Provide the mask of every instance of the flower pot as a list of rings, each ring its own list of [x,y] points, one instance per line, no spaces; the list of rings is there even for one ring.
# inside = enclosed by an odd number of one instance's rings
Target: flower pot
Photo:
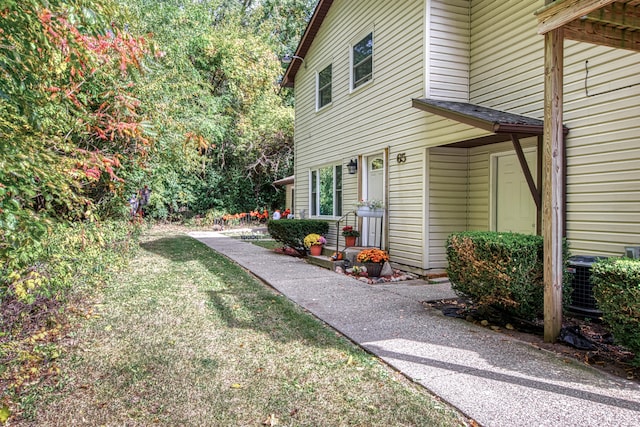
[[[356,241],[357,237],[355,236],[346,236],[344,237],[345,241],[345,246],[348,247],[352,247],[356,245]]]
[[[360,217],[374,217],[378,218],[384,216],[384,208],[371,208],[367,206],[362,206],[357,208],[357,215]]]
[[[363,264],[366,267],[368,276],[371,277],[379,277],[381,272],[384,265],[383,263],[370,263],[368,262]]]
[[[314,256],[318,256],[322,254],[322,245],[312,245],[309,250],[311,255]]]

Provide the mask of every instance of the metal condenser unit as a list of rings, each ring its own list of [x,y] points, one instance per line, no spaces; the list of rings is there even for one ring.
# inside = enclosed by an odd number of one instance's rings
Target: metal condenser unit
[[[590,279],[591,275],[591,268],[594,262],[605,257],[582,255],[570,257],[568,263],[568,271],[571,277],[571,285],[573,290],[569,307],[570,311],[575,312],[576,314],[593,317],[600,317],[603,313],[597,308],[597,303],[593,295],[593,286]]]

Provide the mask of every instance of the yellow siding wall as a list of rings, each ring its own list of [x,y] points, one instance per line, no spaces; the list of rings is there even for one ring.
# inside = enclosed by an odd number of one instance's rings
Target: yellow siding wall
[[[599,96],[587,97],[584,90],[585,60],[589,61],[589,92],[596,93],[640,82],[640,54],[571,41],[565,41],[564,123],[570,130],[567,142],[567,233],[572,253],[580,254],[621,255],[625,245],[640,245],[640,97],[640,86],[626,89]],[[536,34],[536,20],[532,12],[544,5],[544,1],[472,0],[471,71],[471,102],[543,119],[543,37]],[[481,225],[473,219],[469,226]]]
[[[423,249],[424,184],[423,173],[424,149],[420,149],[425,133],[424,114],[411,107],[411,99],[424,95],[423,66],[424,0],[373,1],[367,0],[335,0],[295,79],[296,107],[295,140],[296,209],[308,209],[309,170],[323,164],[338,162],[344,165],[355,156],[382,153],[387,147],[391,147],[388,174],[390,191],[387,195],[389,230],[389,247],[394,260],[421,266]],[[374,32],[374,80],[350,93],[349,88],[349,45],[356,42],[370,30]],[[331,62],[333,71],[332,104],[315,112],[315,73]],[[354,209],[358,198],[357,175],[348,175],[344,167],[344,210]],[[406,153],[407,163],[398,164],[396,158],[398,153]]]
[[[640,54],[594,46],[587,50],[584,43],[566,42],[565,58],[565,121],[571,129],[570,137],[567,143],[567,222],[568,236],[572,252],[579,253],[621,255],[625,246],[640,245],[640,86],[587,98],[584,91],[584,61],[588,59],[590,68],[589,93],[596,93],[640,82]]]
[[[428,155],[430,172],[429,181],[429,198],[430,202],[428,222],[429,226],[429,268],[446,268],[446,257],[445,246],[447,237],[454,232],[465,231],[467,227],[467,204],[469,173],[468,166],[469,158],[467,149],[443,148],[431,148]]]
[[[285,187],[285,209],[293,209],[293,204],[292,206],[293,199],[294,185],[292,184],[287,184]]]
[[[464,102],[469,102],[469,29],[470,23],[469,0],[430,0],[427,15],[427,28],[429,44],[426,49],[427,67],[426,80],[426,95],[430,98]]]

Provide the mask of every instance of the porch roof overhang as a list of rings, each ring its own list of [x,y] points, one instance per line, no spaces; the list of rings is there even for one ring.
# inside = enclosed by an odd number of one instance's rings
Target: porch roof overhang
[[[295,178],[294,174],[290,176],[274,181],[272,185],[281,186],[293,184],[294,184]]]
[[[502,142],[511,141],[514,134],[518,139],[535,136],[542,136],[544,132],[544,124],[543,120],[533,118],[469,103],[429,99],[430,98],[417,98],[412,100],[412,106],[421,110],[487,131],[492,134],[448,144],[448,147],[468,148]],[[569,130],[565,127],[565,135]]]

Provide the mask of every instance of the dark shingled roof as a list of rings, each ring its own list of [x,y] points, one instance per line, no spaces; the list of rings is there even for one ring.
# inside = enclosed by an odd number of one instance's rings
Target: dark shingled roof
[[[543,120],[528,117],[473,104],[460,102],[436,100],[425,98],[413,99],[413,107],[463,123],[494,133],[514,133],[536,135],[542,135],[544,130],[544,125]]]
[[[446,145],[453,147],[467,148],[508,141],[514,138],[524,138],[544,135],[544,121],[537,119],[494,109],[469,103],[420,98],[411,100],[413,107],[490,132],[490,135],[470,139],[453,143]],[[564,127],[564,134],[568,134],[568,129]]]

